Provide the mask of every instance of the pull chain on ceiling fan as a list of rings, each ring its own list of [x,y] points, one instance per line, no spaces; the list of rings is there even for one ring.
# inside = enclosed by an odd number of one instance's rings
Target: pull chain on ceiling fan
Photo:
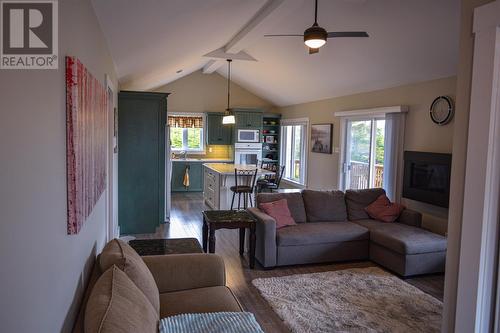
[[[302,35],[296,34],[265,35],[264,37],[303,37],[304,42],[309,50],[309,54],[314,54],[319,52],[319,48],[326,44],[328,38],[351,37],[370,37],[367,33],[363,31],[350,31],[332,32],[328,32],[323,28],[319,26],[317,22],[318,10],[318,0],[315,0],[315,17],[314,24],[310,28],[306,29]]]

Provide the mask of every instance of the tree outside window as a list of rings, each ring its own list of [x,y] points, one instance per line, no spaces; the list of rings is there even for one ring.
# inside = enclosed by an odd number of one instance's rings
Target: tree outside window
[[[169,123],[171,123],[170,130],[170,142],[172,151],[184,151],[199,152],[204,151],[204,137],[203,124],[191,125],[191,127],[181,127],[184,126],[188,126],[193,123],[188,116],[169,116]],[[200,119],[198,115],[197,119]]]

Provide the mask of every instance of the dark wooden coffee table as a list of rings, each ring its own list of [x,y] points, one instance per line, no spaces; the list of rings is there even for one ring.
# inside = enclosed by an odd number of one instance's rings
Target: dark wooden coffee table
[[[176,239],[151,239],[133,240],[129,241],[129,245],[136,250],[137,253],[142,256],[151,255],[185,254],[188,253],[204,253],[199,242],[196,238],[178,238]]]
[[[244,251],[245,233],[246,228],[250,229],[250,243],[249,264],[250,268],[254,268],[255,262],[255,249],[256,237],[255,233],[256,225],[256,219],[251,214],[244,210],[215,210],[211,211],[203,211],[203,248],[206,253],[208,248],[208,253],[214,253],[216,240],[215,233],[216,229],[239,229],[240,247],[240,255],[243,255]]]

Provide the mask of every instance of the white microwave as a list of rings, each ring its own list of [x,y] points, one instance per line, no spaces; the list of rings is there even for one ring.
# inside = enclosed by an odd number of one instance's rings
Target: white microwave
[[[237,141],[240,142],[245,142],[256,143],[260,142],[260,136],[259,138],[260,131],[258,130],[242,129],[238,129],[237,132]]]

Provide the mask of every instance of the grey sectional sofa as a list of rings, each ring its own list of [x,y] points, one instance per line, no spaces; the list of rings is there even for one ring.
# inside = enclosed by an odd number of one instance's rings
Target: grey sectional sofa
[[[392,223],[381,222],[370,218],[364,208],[386,191],[382,189],[366,189],[368,190],[326,191],[305,190],[300,193],[262,193],[257,195],[257,204],[283,199],[287,199],[288,206],[297,225],[289,226],[276,230],[276,223],[273,218],[256,208],[248,208],[257,219],[257,235],[256,258],[266,268],[288,265],[369,259],[404,277],[422,274],[444,272],[446,247],[446,238],[421,228],[421,214],[408,209],[404,210],[396,222]]]

